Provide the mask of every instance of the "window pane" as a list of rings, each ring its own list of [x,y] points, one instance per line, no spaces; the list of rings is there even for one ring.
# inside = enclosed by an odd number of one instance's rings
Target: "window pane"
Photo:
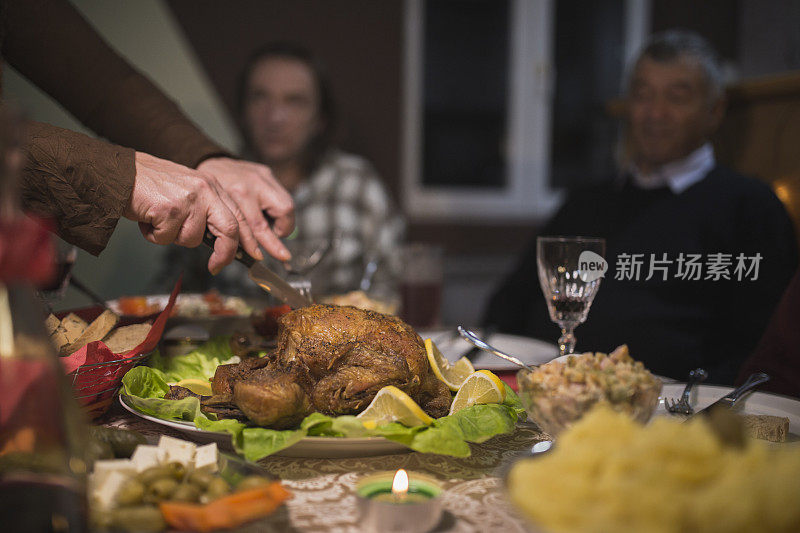
[[[553,106],[552,165],[551,183],[555,187],[578,187],[592,180],[606,177],[615,169],[613,156],[618,127],[617,121],[606,114],[605,105],[608,100],[618,97],[623,71],[623,44],[624,0],[599,0],[591,3],[581,0],[560,0],[554,4],[556,11],[555,55],[556,71],[556,88]]]
[[[503,188],[506,183],[506,166],[505,157],[509,56],[509,0],[428,0],[425,4],[423,147],[423,186]]]

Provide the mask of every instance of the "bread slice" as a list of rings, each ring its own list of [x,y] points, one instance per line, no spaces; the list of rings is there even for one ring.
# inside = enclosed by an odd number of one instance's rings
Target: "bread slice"
[[[52,313],[47,318],[45,322],[47,330],[52,342],[58,351],[60,351],[77,340],[81,336],[88,326],[87,322],[73,313],[71,313],[62,320],[57,319]]]
[[[785,417],[781,417],[769,415],[743,415],[745,434],[750,437],[765,440],[772,442],[786,442],[789,429],[789,419]]]
[[[144,341],[151,328],[151,324],[135,324],[114,329],[103,340],[104,342],[113,353],[117,354],[126,352],[136,347]]]
[[[65,331],[61,326],[61,321],[52,314],[45,320],[45,325],[50,339],[56,350],[60,352],[62,348],[69,344]]]
[[[73,313],[69,313],[61,322],[61,327],[64,331],[68,341],[70,343],[74,342],[81,336],[88,326],[87,322]]]
[[[48,336],[52,336],[56,332],[58,328],[61,324],[61,321],[52,313],[48,315],[45,321],[46,332]]]
[[[67,355],[73,353],[90,342],[101,340],[115,327],[120,317],[110,310],[106,310],[85,329],[78,338],[60,349],[60,355]]]

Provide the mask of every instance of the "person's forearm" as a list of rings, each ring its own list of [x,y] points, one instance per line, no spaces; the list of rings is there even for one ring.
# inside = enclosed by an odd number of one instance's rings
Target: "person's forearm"
[[[108,46],[72,5],[64,0],[7,0],[6,5],[5,34],[3,44],[3,56],[10,64],[60,103],[89,128],[115,143],[133,148],[194,168],[203,160],[216,155],[225,155],[226,151],[211,141],[179,110],[178,106]]]
[[[104,249],[127,205],[133,189],[135,174],[134,150],[93,139],[78,133],[45,124],[31,122],[26,125],[23,146],[25,158],[20,185],[23,207],[28,212],[52,219],[60,236],[69,242],[97,255]]]

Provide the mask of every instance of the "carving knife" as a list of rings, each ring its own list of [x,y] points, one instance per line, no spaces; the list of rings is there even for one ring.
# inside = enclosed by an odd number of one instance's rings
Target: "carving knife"
[[[313,302],[290,285],[279,276],[268,268],[262,263],[257,261],[239,246],[235,255],[235,259],[247,267],[249,278],[263,289],[287,304],[293,309],[299,308],[311,305]],[[204,244],[213,249],[216,238],[207,228],[202,239]]]

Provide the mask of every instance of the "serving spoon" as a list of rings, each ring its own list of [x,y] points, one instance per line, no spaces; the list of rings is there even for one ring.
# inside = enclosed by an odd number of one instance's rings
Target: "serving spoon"
[[[501,351],[490,345],[480,338],[473,332],[459,325],[457,329],[462,338],[463,338],[478,348],[510,362],[529,371],[533,371],[533,368],[519,359],[513,356]]]

